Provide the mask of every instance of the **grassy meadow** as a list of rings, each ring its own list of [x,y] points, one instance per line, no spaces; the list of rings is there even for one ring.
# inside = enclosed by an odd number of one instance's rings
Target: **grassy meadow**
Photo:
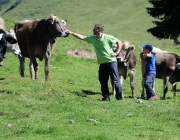
[[[68,50],[74,48],[86,48],[93,49],[93,47],[85,42],[77,40],[70,35],[68,38],[58,38],[53,48],[53,52],[50,69],[50,80],[45,83],[44,65],[44,61],[38,61],[39,65],[39,80],[31,80],[28,66],[30,61],[26,58],[25,77],[20,77],[19,70],[19,59],[11,53],[7,53],[2,67],[0,67],[1,71],[0,79],[0,139],[3,140],[180,140],[180,135],[179,131],[180,127],[180,97],[179,92],[175,98],[172,95],[170,83],[166,100],[161,100],[162,94],[163,81],[157,78],[155,82],[155,90],[160,100],[152,101],[143,100],[143,103],[137,103],[135,99],[129,98],[131,94],[129,83],[129,77],[123,84],[123,92],[125,97],[123,101],[116,101],[114,95],[111,95],[111,102],[101,102],[100,85],[98,81],[98,66],[96,59],[80,58],[67,55]],[[7,25],[7,29],[13,28],[15,22],[27,18],[32,19],[48,17],[52,13],[56,13],[61,17],[68,20],[67,28],[82,34],[91,34],[94,23],[101,23],[105,25],[105,31],[123,40],[127,40],[136,47],[135,52],[137,59],[135,86],[136,96],[140,97],[141,93],[141,81],[140,60],[139,55],[141,48],[140,44],[149,42],[162,49],[178,53],[180,52],[179,46],[173,46],[172,41],[168,40],[158,40],[146,32],[147,28],[152,26],[150,17],[146,14],[145,7],[149,6],[148,2],[142,2],[142,0],[132,1],[133,0],[120,1],[114,0],[111,2],[106,0],[94,1],[96,0],[86,1],[69,0],[63,1],[57,0],[47,1],[23,0],[23,2],[16,8],[3,16]],[[177,88],[180,88],[178,83]]]

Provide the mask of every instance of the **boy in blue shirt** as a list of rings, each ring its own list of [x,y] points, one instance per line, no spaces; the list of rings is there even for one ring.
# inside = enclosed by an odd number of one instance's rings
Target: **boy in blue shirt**
[[[153,50],[153,46],[150,44],[142,44],[143,50],[143,57],[145,58],[146,64],[145,66],[146,70],[146,75],[144,85],[145,89],[146,87],[147,100],[156,100],[158,98],[153,89],[153,85],[156,74],[155,56],[153,53],[150,52]]]

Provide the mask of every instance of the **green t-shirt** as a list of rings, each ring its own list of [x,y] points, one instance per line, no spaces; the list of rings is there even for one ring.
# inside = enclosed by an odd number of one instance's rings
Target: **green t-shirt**
[[[116,57],[112,57],[109,55],[113,52],[113,48],[112,44],[114,44],[119,40],[113,36],[105,34],[104,33],[100,39],[98,39],[95,35],[91,36],[88,36],[84,39],[89,43],[90,43],[94,46],[97,58],[98,64],[106,63],[114,61],[116,61]]]

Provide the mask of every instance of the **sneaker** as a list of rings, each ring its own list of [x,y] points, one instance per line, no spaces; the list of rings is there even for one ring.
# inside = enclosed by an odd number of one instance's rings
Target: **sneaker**
[[[155,96],[151,96],[148,100],[154,100],[158,99],[157,95],[153,95]]]
[[[110,101],[110,98],[106,97],[104,97],[103,96],[102,101]]]
[[[148,100],[152,97],[150,96],[152,95],[146,94],[146,98],[144,99]]]
[[[123,98],[119,98],[116,100],[123,100]]]
[[[122,93],[120,96],[116,96],[116,99],[119,100],[123,100],[124,97]]]

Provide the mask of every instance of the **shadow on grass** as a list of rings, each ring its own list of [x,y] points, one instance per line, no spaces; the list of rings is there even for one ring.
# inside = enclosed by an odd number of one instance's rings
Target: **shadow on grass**
[[[87,95],[91,95],[102,94],[98,92],[95,92],[87,90],[81,90],[81,92],[77,91],[74,92],[74,94],[78,95],[76,96],[87,97]]]
[[[0,94],[12,94],[14,92],[5,90],[0,90]]]

